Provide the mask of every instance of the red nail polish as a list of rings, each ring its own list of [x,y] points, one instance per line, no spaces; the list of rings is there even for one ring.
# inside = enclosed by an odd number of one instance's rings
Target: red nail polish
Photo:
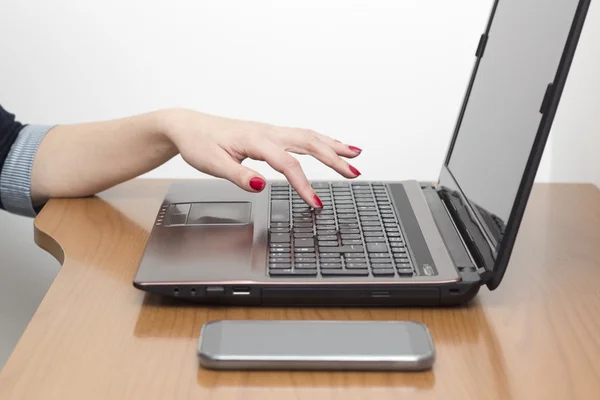
[[[315,194],[314,197],[314,199],[318,207],[321,208],[323,207],[323,204],[319,197]]]
[[[349,149],[355,152],[362,152],[362,149],[355,146],[350,146],[352,145],[348,146]]]
[[[264,188],[266,184],[266,183],[262,178],[256,177],[254,177],[250,179],[249,184],[252,189],[256,191],[262,191]]]
[[[356,176],[360,176],[361,174],[356,168],[351,165],[349,165],[349,168],[352,173]]]

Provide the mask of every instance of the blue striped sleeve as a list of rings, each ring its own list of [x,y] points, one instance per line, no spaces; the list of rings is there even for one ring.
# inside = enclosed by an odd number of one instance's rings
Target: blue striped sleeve
[[[46,134],[52,127],[44,125],[27,125],[20,131],[18,136],[11,148],[0,172],[0,199],[4,208],[8,211],[15,214],[31,217],[35,217],[47,199],[40,204],[33,205],[31,197],[31,173],[34,159],[39,145]]]

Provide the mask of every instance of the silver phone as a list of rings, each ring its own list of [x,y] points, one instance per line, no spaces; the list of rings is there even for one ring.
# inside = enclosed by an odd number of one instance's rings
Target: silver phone
[[[435,347],[428,328],[422,323],[410,321],[316,321],[238,320],[219,320],[206,323],[201,330],[198,346],[198,354],[201,366],[208,369],[263,370],[391,370],[414,371],[431,369],[435,358]]]

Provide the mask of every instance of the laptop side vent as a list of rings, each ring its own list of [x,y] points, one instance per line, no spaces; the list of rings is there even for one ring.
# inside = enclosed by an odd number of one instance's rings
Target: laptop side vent
[[[482,58],[484,53],[488,38],[488,35],[486,34],[482,34],[479,41],[477,49],[475,55],[478,58]]]

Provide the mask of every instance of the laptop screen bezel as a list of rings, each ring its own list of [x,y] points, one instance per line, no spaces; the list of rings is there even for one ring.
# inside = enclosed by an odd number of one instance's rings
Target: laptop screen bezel
[[[483,222],[481,215],[464,194],[449,168],[449,163],[476,76],[481,58],[485,56],[485,52],[477,57],[464,99],[437,183],[438,190],[476,262],[489,289],[493,290],[499,286],[505,274],[537,172],[566,81],[591,0],[580,0],[578,4],[553,83],[553,89],[549,96],[547,109],[542,116],[526,165],[502,239],[498,243]],[[494,16],[499,0],[494,0],[490,17],[484,35],[487,36],[493,23]]]

